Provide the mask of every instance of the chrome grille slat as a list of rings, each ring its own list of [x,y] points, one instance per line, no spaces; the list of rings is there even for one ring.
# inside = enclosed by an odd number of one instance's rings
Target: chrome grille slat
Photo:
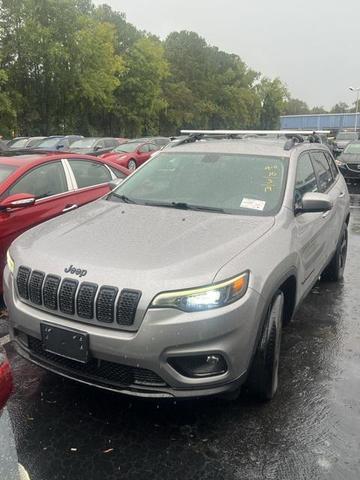
[[[60,277],[53,275],[47,275],[43,287],[43,301],[45,307],[51,310],[57,310],[58,306],[58,302],[57,298],[58,294],[58,289],[61,281]]]
[[[42,288],[45,275],[43,272],[35,271],[33,271],[30,278],[29,283],[29,298],[31,302],[37,305],[42,305]]]
[[[23,266],[20,266],[18,270],[17,277],[16,281],[17,285],[18,292],[20,296],[21,297],[25,299],[29,299],[29,294],[28,285],[31,272],[31,269],[28,268]]]
[[[68,279],[64,279],[61,285],[59,295],[59,308],[61,312],[72,316],[75,312],[75,296],[78,284],[77,280]]]
[[[114,320],[115,300],[118,292],[117,288],[109,286],[104,286],[100,288],[100,290],[96,302],[96,316],[98,321],[106,323],[112,323]]]
[[[134,323],[136,313],[138,304],[141,296],[141,292],[133,290],[128,290],[124,289],[121,292],[117,305],[116,316],[116,320],[119,325],[130,326]]]
[[[87,319],[92,319],[94,315],[94,302],[96,294],[98,287],[96,284],[88,283],[83,282],[80,286],[77,297],[77,313],[79,317]]]

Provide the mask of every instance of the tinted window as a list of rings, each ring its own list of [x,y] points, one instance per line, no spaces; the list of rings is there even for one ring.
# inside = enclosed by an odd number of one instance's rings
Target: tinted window
[[[126,175],[121,171],[108,165],[108,167],[117,178],[126,178]]]
[[[71,160],[70,158],[69,162],[73,171],[77,184],[79,188],[83,188],[104,183],[111,181],[111,175],[108,169],[102,164],[94,161],[82,160]]]
[[[301,201],[304,194],[310,192],[314,192],[318,191],[318,187],[314,169],[309,154],[303,154],[299,159],[297,168],[295,188],[295,208],[301,207]]]
[[[219,209],[225,213],[245,215],[271,215],[281,207],[286,180],[288,159],[266,156],[218,153],[183,153],[173,150],[161,153],[148,162],[134,175],[126,181],[108,198],[116,200],[116,195],[124,195],[134,202],[151,206],[155,204],[160,207],[164,205],[173,206],[174,202],[180,205],[186,204],[192,208],[204,209],[208,211],[212,209]]]
[[[6,180],[10,175],[12,173],[16,170],[17,167],[12,166],[8,165],[1,165],[0,163],[0,184]]]
[[[334,159],[327,153],[326,154],[326,155],[328,162],[329,163],[331,172],[334,179],[336,179],[338,175],[338,170],[335,163]]]
[[[116,140],[109,138],[111,139],[105,139],[105,145],[107,148],[112,147],[118,146],[118,142],[116,142]]]
[[[33,195],[37,198],[43,198],[62,193],[67,191],[67,184],[65,175],[62,164],[61,162],[51,162],[38,167],[25,174],[13,187],[9,189],[9,194],[24,193],[28,193]]]
[[[333,177],[326,157],[323,152],[311,152],[311,155],[313,162],[318,182],[319,190],[321,192],[326,192],[333,182]]]
[[[146,144],[142,146],[139,151],[141,152],[139,153],[148,153],[150,151],[149,148],[149,144]]]
[[[149,151],[155,151],[159,150],[159,146],[154,144],[149,144]]]
[[[60,137],[56,137],[54,138],[50,138],[43,141],[37,146],[40,148],[44,148],[44,149],[48,148],[52,148],[56,147],[58,143],[64,144],[63,143],[63,139]]]

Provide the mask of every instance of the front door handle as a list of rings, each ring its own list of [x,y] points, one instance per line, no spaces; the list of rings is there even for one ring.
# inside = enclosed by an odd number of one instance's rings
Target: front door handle
[[[345,196],[345,192],[341,192],[338,196],[339,198],[343,198]]]
[[[70,205],[66,205],[64,209],[62,211],[63,213],[71,211],[79,207],[78,206],[77,204],[72,204]]]
[[[327,218],[330,213],[330,209],[328,212],[327,210],[324,214],[323,212],[322,218],[325,218],[323,219]]]

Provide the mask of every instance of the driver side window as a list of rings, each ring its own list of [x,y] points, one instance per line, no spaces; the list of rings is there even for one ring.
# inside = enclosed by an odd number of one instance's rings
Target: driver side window
[[[318,192],[318,186],[316,177],[313,165],[309,154],[305,153],[299,158],[297,168],[295,187],[294,202],[295,208],[301,208],[302,204],[302,199],[304,194],[310,192]]]

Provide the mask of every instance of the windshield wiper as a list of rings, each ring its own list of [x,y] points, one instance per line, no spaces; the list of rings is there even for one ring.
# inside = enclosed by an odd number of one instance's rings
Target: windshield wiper
[[[207,206],[195,205],[189,204],[185,202],[146,202],[145,205],[150,206],[164,207],[169,208],[173,208],[185,210],[201,211],[205,211],[221,213],[225,213],[225,210],[221,208]]]
[[[120,195],[114,192],[111,192],[110,195],[119,198],[122,202],[127,203],[136,204],[137,202],[132,199],[131,199],[125,195]]]

